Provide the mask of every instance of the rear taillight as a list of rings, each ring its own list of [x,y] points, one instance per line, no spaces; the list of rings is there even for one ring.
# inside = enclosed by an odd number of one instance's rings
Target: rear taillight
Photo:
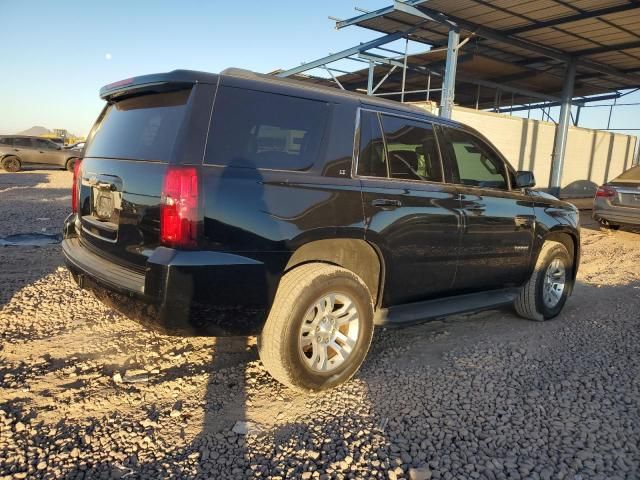
[[[175,167],[169,166],[165,175],[160,208],[160,239],[162,244],[169,247],[188,248],[193,248],[197,246],[198,206],[198,177],[196,167]]]
[[[72,193],[72,201],[71,199],[72,207],[72,212],[76,214],[79,210],[79,190],[80,188],[79,181],[81,174],[81,160],[76,160],[74,164],[73,174]]]
[[[608,186],[604,185],[604,186],[599,187],[596,192],[596,197],[606,198],[610,199],[615,197],[617,192],[616,191],[613,187]]]

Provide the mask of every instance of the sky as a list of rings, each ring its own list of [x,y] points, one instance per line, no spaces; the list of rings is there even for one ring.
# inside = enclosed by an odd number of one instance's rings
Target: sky
[[[290,68],[381,35],[355,26],[336,31],[330,16],[345,19],[359,14],[354,7],[372,10],[391,4],[391,0],[328,0],[309,2],[287,0],[230,2],[181,0],[155,0],[95,2],[75,1],[0,0],[3,23],[4,51],[0,79],[0,134],[15,133],[36,125],[52,128],[64,128],[75,134],[86,136],[103,105],[97,93],[102,85],[133,76],[182,68],[216,72],[232,66],[266,73],[278,68]],[[610,128],[640,128],[640,105],[614,108]],[[580,125],[592,128],[606,128],[609,111],[604,107],[582,109]],[[624,97],[624,103],[640,103],[639,92]],[[410,52],[425,50],[425,45],[411,45]],[[540,118],[540,111],[534,111],[531,118]],[[358,63],[352,63],[350,69],[362,68]],[[559,113],[554,109],[551,116],[557,119]]]

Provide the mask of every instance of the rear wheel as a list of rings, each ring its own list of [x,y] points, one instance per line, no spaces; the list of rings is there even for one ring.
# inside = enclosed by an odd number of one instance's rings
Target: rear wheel
[[[541,250],[534,271],[529,280],[524,286],[515,302],[515,309],[520,316],[533,320],[542,321],[552,319],[560,313],[573,286],[573,261],[566,247],[561,243],[553,241],[546,241]]]
[[[351,379],[362,363],[370,346],[373,330],[373,309],[371,296],[366,286],[359,277],[350,271],[336,266],[317,263],[301,265],[285,274],[281,281],[271,310],[259,339],[258,345],[260,357],[265,367],[273,377],[288,387],[305,391],[319,391],[334,387]]]
[[[70,172],[73,172],[74,170],[75,164],[78,160],[78,158],[71,158],[67,160],[66,165],[66,170]]]
[[[21,168],[21,162],[17,157],[13,156],[8,156],[2,159],[2,166],[5,171],[10,172],[18,172]]]

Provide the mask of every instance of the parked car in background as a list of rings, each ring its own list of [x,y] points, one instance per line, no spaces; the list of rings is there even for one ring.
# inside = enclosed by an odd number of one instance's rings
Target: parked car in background
[[[557,317],[571,293],[579,263],[580,247],[577,208],[532,188],[535,183],[532,172],[516,172],[494,146],[477,131],[410,105],[230,68],[219,75],[185,70],[133,78],[104,87],[100,94],[107,103],[91,133],[72,185],[72,213],[65,221],[62,248],[68,267],[80,286],[94,291],[101,300],[144,324],[179,335],[259,335],[258,350],[265,368],[283,384],[305,391],[323,390],[344,382],[357,372],[369,349],[374,325],[399,325],[510,304],[525,318],[542,321]]]
[[[85,146],[85,141],[81,141],[64,147],[66,149],[73,150],[77,150],[82,151]]]
[[[594,219],[598,221],[603,228],[608,229],[617,229],[625,225],[640,225],[640,165],[636,165],[612,180],[599,187],[594,198],[592,215]]]
[[[7,172],[18,172],[24,164],[32,164],[55,165],[65,168],[70,171],[73,171],[75,163],[80,157],[80,152],[75,150],[67,150],[48,139],[36,137],[15,135],[2,135],[0,138],[0,164]]]

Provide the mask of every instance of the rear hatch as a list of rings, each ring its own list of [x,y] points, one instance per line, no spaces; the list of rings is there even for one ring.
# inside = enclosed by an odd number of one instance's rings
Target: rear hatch
[[[609,185],[615,189],[618,194],[612,199],[612,204],[628,207],[640,208],[640,166],[632,168],[610,182]]]
[[[160,206],[164,177],[169,165],[201,165],[214,85],[185,80],[183,74],[179,81],[155,76],[132,79],[105,87],[100,94],[109,102],[91,131],[79,172],[79,238],[85,247],[113,262],[138,271],[144,271],[146,260],[160,243]]]

